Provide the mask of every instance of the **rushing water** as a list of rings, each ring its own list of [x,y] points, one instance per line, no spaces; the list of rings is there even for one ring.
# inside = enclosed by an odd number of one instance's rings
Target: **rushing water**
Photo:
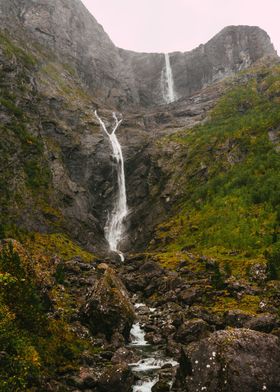
[[[145,334],[143,330],[140,326],[140,323],[138,322],[134,324],[130,332],[131,338],[131,345],[134,346],[144,346],[148,345],[148,343],[145,339]]]
[[[139,379],[133,387],[133,392],[151,392],[152,388],[157,382],[159,378],[158,376],[158,372],[164,365],[168,364],[174,367],[178,365],[178,363],[172,359],[165,357],[164,353],[158,347],[150,345],[145,339],[145,335],[144,331],[141,327],[139,322],[136,322],[133,326],[131,330],[131,340],[130,347],[134,348],[140,360],[137,362],[129,364],[132,370],[136,375]],[[146,305],[142,304],[135,304],[135,309],[137,314],[138,309]],[[171,390],[172,383],[171,381],[170,386]]]
[[[173,74],[170,62],[170,58],[168,53],[166,53],[165,56],[165,68],[163,82],[163,92],[166,103],[171,103],[175,101],[177,99],[174,87],[174,83]]]
[[[113,155],[115,161],[117,165],[117,173],[118,191],[113,210],[109,216],[105,229],[105,236],[108,242],[111,251],[118,253],[122,261],[124,261],[124,257],[122,253],[119,249],[119,245],[123,237],[125,231],[124,220],[128,213],[125,178],[124,161],[121,146],[116,136],[116,132],[120,125],[122,121],[118,119],[116,113],[113,113],[114,125],[111,134],[108,130],[105,124],[95,110],[95,115],[105,133],[108,137],[112,147]]]

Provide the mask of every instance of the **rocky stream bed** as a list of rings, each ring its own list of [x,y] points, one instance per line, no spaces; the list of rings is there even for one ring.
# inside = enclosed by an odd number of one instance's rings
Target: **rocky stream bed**
[[[186,392],[208,391],[217,392],[254,392],[263,391],[278,392],[280,383],[279,365],[280,361],[279,326],[279,317],[273,308],[273,304],[260,305],[257,315],[235,310],[216,311],[204,304],[203,297],[206,293],[213,296],[227,295],[209,286],[203,278],[193,280],[180,276],[180,267],[177,272],[166,270],[145,255],[130,256],[122,265],[119,261],[94,262],[90,265],[81,264],[78,259],[69,262],[65,274],[65,283],[60,287],[62,296],[67,292],[75,297],[72,313],[72,326],[78,336],[88,336],[92,343],[95,354],[86,353],[82,358],[79,371],[64,374],[60,380],[69,391],[120,392]],[[236,288],[240,297],[255,285]],[[51,384],[49,391],[59,390]],[[233,286],[233,282],[228,282],[228,289]]]

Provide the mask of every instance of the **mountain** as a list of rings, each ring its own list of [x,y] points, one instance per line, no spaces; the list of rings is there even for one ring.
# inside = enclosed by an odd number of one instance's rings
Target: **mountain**
[[[94,18],[87,10],[79,0],[44,0],[39,2],[27,0],[23,1],[1,0],[1,23],[11,29],[16,25],[23,26],[26,32],[53,52],[64,62],[72,65],[89,91],[103,100],[116,106],[120,109],[131,107],[136,108],[140,106],[147,107],[165,103],[162,81],[162,75],[165,65],[164,54],[154,54],[136,53],[117,48]],[[257,60],[265,56],[277,56],[267,34],[258,27],[240,26],[232,26],[224,29],[207,43],[190,52],[169,54],[173,71],[175,88],[178,98],[189,96],[208,84],[226,77],[246,68]]]
[[[190,52],[168,54],[175,101],[168,103],[167,59],[164,54],[137,53],[117,48],[79,0],[0,0],[0,295],[0,358],[1,370],[0,391],[129,391],[139,383],[157,392],[169,390],[180,392],[202,390],[231,392],[267,390],[279,391],[279,305],[280,253],[279,226],[280,70],[279,59],[267,34],[258,27],[228,26],[209,41]],[[118,162],[95,114],[96,109],[110,130],[113,110],[124,119],[117,133],[124,158],[126,187],[129,211],[125,221],[126,233],[120,245],[126,259],[122,264],[117,255],[109,251],[105,235],[108,218],[116,199]],[[136,343],[145,339],[151,344],[149,351],[129,345],[131,325]],[[141,363],[151,368],[148,374],[139,370]]]

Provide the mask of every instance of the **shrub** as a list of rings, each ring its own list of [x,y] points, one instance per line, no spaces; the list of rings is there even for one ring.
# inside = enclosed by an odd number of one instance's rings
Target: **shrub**
[[[267,263],[268,275],[268,279],[273,280],[280,280],[280,244],[276,243],[273,250],[270,252],[266,252],[265,257],[266,255]]]
[[[29,264],[25,265],[24,264],[16,250],[15,250],[12,241],[4,246],[0,255],[0,271],[4,274],[11,276],[14,279],[7,280],[0,285],[0,295],[4,303],[13,310],[16,317],[16,321],[21,327],[36,331],[39,328],[43,328],[44,322],[43,306],[41,301],[40,296],[35,284],[35,276]]]

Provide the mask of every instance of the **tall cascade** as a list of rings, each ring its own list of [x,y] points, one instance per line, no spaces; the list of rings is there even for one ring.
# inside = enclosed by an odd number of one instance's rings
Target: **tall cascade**
[[[113,129],[111,133],[107,130],[106,126],[101,118],[98,115],[96,110],[95,115],[99,122],[102,128],[108,137],[111,144],[114,158],[117,164],[117,174],[118,190],[116,199],[114,207],[112,212],[109,216],[105,228],[105,237],[108,242],[111,251],[116,252],[120,257],[122,261],[124,261],[124,257],[122,252],[118,248],[119,245],[123,237],[125,231],[124,220],[128,213],[125,178],[124,161],[121,146],[116,136],[116,132],[122,122],[122,119],[118,120],[116,113],[113,113],[113,118],[115,122]]]
[[[165,53],[165,68],[163,81],[163,93],[166,103],[171,103],[175,101],[177,99],[176,94],[174,88],[174,83],[173,74],[170,62],[170,58],[168,53]]]

